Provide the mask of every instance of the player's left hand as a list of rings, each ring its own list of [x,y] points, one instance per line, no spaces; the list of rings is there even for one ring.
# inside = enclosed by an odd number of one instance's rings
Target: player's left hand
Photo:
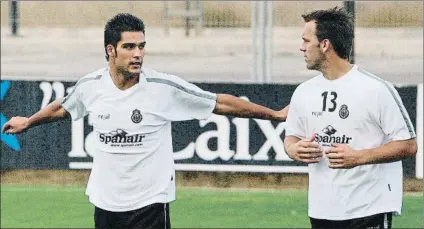
[[[355,167],[359,165],[360,165],[360,160],[361,156],[359,152],[354,150],[349,146],[345,144],[337,144],[333,143],[331,147],[326,150],[325,149],[325,154],[329,161],[329,167],[335,169],[347,169]]]

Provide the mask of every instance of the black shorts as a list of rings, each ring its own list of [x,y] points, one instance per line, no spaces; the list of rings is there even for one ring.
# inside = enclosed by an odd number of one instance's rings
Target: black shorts
[[[156,203],[139,209],[131,211],[123,212],[112,212],[95,207],[94,216],[95,228],[125,228],[168,229],[170,228],[169,205],[168,203]]]
[[[392,229],[392,213],[382,213],[365,217],[339,221],[319,219],[310,218],[312,229],[337,229],[341,228],[346,229],[344,228],[355,229]]]

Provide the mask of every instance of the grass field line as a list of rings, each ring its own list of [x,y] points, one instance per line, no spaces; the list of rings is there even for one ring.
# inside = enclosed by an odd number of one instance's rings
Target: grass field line
[[[61,192],[85,192],[86,187],[74,186],[66,186],[44,185],[31,186],[21,185],[18,186],[14,185],[5,185],[3,184],[1,188],[1,192],[25,192],[29,191],[33,192],[43,192],[47,191],[52,192],[56,191]],[[195,187],[189,186],[191,187],[177,187],[177,193],[178,190],[199,191],[204,191],[227,192],[244,192],[267,193],[279,193],[302,192],[306,192],[306,189],[301,189],[289,188],[285,189],[267,188],[230,188],[208,187]],[[423,192],[404,192],[404,196],[423,196]]]

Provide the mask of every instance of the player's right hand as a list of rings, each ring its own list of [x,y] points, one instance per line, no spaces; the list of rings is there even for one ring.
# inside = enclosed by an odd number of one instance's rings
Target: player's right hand
[[[6,122],[2,128],[2,133],[13,134],[17,134],[23,132],[28,128],[29,124],[29,119],[30,118],[17,116],[12,118],[7,122]]]
[[[314,142],[315,138],[315,134],[310,138],[303,139],[295,143],[290,147],[291,149],[289,155],[290,158],[297,161],[308,163],[319,163],[322,157],[323,157],[323,153],[321,148],[318,143]]]

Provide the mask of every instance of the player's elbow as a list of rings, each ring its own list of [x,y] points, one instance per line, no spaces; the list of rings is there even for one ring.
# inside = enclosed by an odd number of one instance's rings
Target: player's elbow
[[[417,142],[415,138],[413,139],[409,139],[411,140],[406,141],[406,145],[405,150],[407,158],[408,157],[413,157],[417,154],[418,148]]]
[[[217,94],[215,109],[214,108],[213,113],[220,115],[225,114],[228,112],[228,101],[231,96],[230,96],[226,94]]]
[[[217,94],[216,104],[214,109],[213,112],[214,114],[223,115],[230,115],[239,117],[243,117],[247,118],[248,117],[246,113],[246,107],[242,104],[247,102],[239,98],[229,94]]]

